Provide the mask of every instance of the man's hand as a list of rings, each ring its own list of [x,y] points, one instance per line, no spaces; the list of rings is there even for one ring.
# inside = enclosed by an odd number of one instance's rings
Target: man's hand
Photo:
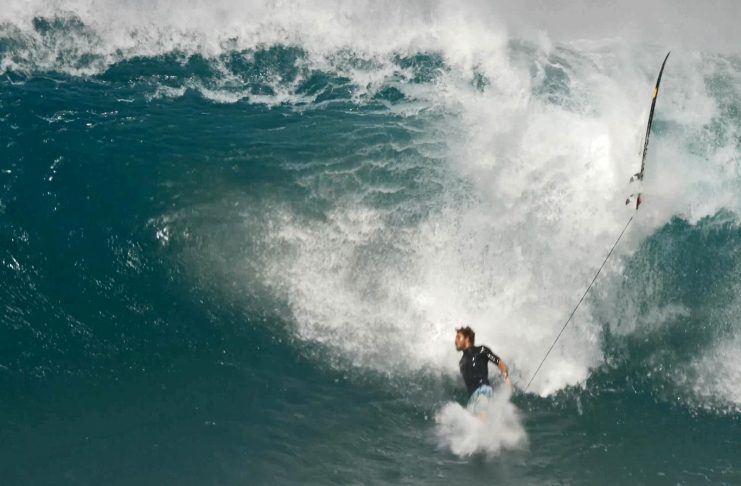
[[[501,359],[498,365],[501,375],[505,384],[510,385],[509,375],[508,368],[504,361],[502,360]]]

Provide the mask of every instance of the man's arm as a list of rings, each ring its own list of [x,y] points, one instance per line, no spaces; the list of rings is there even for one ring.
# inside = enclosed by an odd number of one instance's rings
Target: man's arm
[[[505,384],[510,385],[508,368],[505,362],[495,354],[488,347],[484,346],[483,350],[489,360],[493,363],[498,366],[501,375]]]

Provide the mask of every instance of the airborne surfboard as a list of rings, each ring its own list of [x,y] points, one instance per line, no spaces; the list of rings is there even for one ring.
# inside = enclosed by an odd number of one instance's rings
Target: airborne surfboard
[[[662,63],[656,82],[653,92],[650,110],[643,147],[640,171],[635,174],[631,177],[630,182],[637,181],[642,184],[644,175],[645,165],[652,123],[661,80],[665,65],[671,51],[669,51]],[[641,203],[641,193],[640,191],[635,194],[631,194],[626,200],[626,205],[630,203],[633,196],[636,195],[636,210],[638,209]]]

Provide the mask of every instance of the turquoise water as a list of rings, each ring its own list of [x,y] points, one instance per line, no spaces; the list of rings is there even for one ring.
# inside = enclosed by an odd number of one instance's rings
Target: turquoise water
[[[165,3],[126,9],[120,17],[76,3],[62,7],[16,4],[0,20],[0,419],[0,470],[5,484],[442,484],[479,481],[508,484],[741,483],[741,256],[739,135],[741,131],[741,62],[736,54],[676,50],[667,64],[654,122],[641,210],[591,293],[527,393],[522,390],[631,212],[622,204],[637,167],[652,85],[666,46],[638,45],[622,40],[545,43],[502,30],[463,8],[469,38],[453,35],[461,18],[415,6],[385,13],[366,7],[337,16],[323,8],[261,6],[247,15],[227,4],[169,18]],[[484,428],[470,427],[454,404],[466,401],[453,344],[454,327],[468,323],[510,365],[515,391],[497,390],[497,413]]]

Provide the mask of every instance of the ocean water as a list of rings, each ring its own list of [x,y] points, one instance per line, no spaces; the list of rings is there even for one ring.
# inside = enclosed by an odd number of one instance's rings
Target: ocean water
[[[0,11],[0,470],[1,484],[628,484],[741,484],[741,57],[734,25],[741,12],[733,2],[721,4],[713,24],[681,1],[654,29],[649,19],[617,29],[621,13],[584,7],[589,29],[533,0],[533,17],[502,2],[245,2],[39,1],[12,1]],[[459,325],[468,325],[509,364],[514,388],[498,387],[486,423],[473,419],[460,408],[466,399],[452,338]],[[671,48],[654,119],[640,210],[587,298],[528,390],[523,389],[629,217],[630,176],[638,170],[651,93],[661,60]]]

